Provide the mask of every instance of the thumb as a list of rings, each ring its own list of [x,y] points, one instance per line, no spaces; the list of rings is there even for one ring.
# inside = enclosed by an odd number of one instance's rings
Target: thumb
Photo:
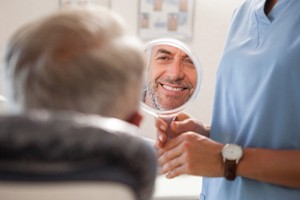
[[[198,126],[193,119],[189,116],[183,113],[182,113],[177,116],[177,119],[170,124],[172,130],[174,134],[179,135],[185,132],[190,131],[197,131],[199,127]]]

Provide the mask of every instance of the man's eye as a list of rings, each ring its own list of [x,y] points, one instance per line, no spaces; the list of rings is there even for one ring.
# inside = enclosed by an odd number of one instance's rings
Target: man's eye
[[[182,62],[186,64],[193,64],[193,61],[191,59],[187,58],[185,60],[184,58]]]
[[[161,56],[156,58],[158,59],[156,60],[163,60],[167,61],[172,60],[172,58],[167,56]]]
[[[193,62],[190,58],[186,58],[182,60],[182,63],[185,65],[183,66],[190,67],[194,67],[194,63]]]
[[[163,56],[159,56],[156,58],[156,62],[159,64],[168,64],[172,63],[174,59],[172,57],[168,56],[161,55]]]

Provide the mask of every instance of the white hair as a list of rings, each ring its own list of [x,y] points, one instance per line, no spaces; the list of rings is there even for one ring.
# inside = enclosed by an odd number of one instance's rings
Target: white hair
[[[145,63],[142,42],[137,38],[125,33],[124,21],[116,13],[103,9],[92,10],[86,9],[73,9],[62,11],[25,26],[12,37],[7,47],[5,57],[5,81],[6,95],[11,106],[15,110],[26,111],[34,109],[60,110],[75,111],[125,119],[131,114],[138,109],[143,81],[143,75]]]

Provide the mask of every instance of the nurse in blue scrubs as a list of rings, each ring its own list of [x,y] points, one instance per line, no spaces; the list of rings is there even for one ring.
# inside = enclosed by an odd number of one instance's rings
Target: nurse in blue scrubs
[[[235,10],[224,51],[218,68],[212,122],[211,126],[206,126],[196,120],[182,113],[177,117],[179,121],[172,122],[171,126],[174,133],[179,136],[171,140],[165,142],[165,134],[166,126],[163,120],[157,119],[158,137],[157,146],[159,154],[158,160],[162,174],[166,173],[169,179],[184,174],[203,176],[202,190],[200,196],[201,200],[274,200],[278,199],[299,200],[300,196],[300,0],[245,0],[241,6]]]

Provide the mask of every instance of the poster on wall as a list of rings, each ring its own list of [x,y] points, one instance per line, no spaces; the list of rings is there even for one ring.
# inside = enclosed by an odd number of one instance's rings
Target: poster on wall
[[[192,39],[193,28],[193,24],[194,0],[139,0],[138,26],[138,32],[139,36],[143,39],[152,39],[160,37],[172,37],[177,38],[183,40],[188,40]]]

